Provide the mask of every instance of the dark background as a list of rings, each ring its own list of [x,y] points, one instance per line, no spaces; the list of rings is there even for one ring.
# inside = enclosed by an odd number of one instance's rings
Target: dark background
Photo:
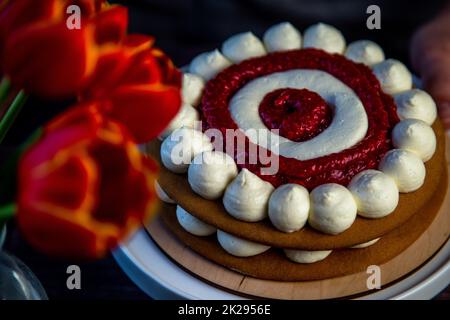
[[[429,0],[425,1],[397,0],[376,1],[366,0],[220,0],[133,0],[123,1],[113,0],[112,3],[121,3],[128,6],[130,13],[130,32],[147,34],[156,36],[156,45],[163,49],[174,61],[177,66],[187,65],[193,57],[202,52],[220,47],[222,42],[231,35],[245,31],[252,31],[258,36],[262,36],[265,30],[273,24],[284,21],[289,21],[301,31],[310,25],[319,22],[332,24],[342,31],[348,42],[360,39],[370,39],[380,44],[388,57],[399,59],[409,65],[409,42],[412,34],[417,28],[437,14],[448,0]],[[4,155],[6,147],[17,146],[35,129],[71,104],[67,101],[52,103],[35,99],[30,100],[2,145],[0,151]],[[381,30],[366,29],[366,8],[372,4],[378,4],[381,9]]]
[[[307,26],[319,22],[332,24],[342,31],[348,42],[359,39],[367,39],[374,40],[382,46],[387,56],[409,63],[409,41],[414,31],[438,12],[446,1],[409,1],[403,0],[393,1],[339,0],[315,0],[311,1],[293,0],[145,0],[131,0],[127,1],[110,1],[126,4],[130,11],[130,32],[134,32],[155,35],[158,44],[174,61],[179,66],[186,65],[196,54],[219,47],[224,39],[236,33],[246,31],[252,31],[260,37],[268,27],[278,22],[289,21],[300,30],[304,30]],[[82,290],[69,291],[66,287],[66,268],[73,262],[53,260],[36,252],[25,243],[13,222],[11,221],[5,248],[25,262],[41,281],[48,294],[50,299],[89,299],[93,298],[132,299],[143,299],[147,298],[123,273],[111,257],[98,262],[80,265],[82,272]],[[4,142],[0,147],[0,163],[36,128],[58,113],[64,110],[71,102],[65,101],[51,103],[31,97]],[[381,30],[367,30],[366,25],[366,7],[375,3],[381,7]],[[439,298],[450,299],[448,289]]]

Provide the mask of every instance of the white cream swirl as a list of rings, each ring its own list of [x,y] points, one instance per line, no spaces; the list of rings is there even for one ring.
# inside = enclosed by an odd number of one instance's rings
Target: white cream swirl
[[[227,212],[236,218],[243,221],[254,222],[262,220],[267,217],[267,209],[269,198],[274,189],[271,184],[263,180],[248,170],[244,168],[234,180],[228,185],[223,198],[223,203]]]
[[[300,33],[291,23],[287,22],[282,22],[271,27],[266,31],[263,37],[263,41],[268,52],[284,51],[289,50],[297,49],[301,48],[302,42],[302,38]]]
[[[359,40],[349,44],[346,50],[345,55],[347,58],[355,62],[365,64],[369,66],[382,62],[385,58],[384,52],[380,46],[374,42],[369,40]]]
[[[197,110],[192,106],[188,104],[183,104],[177,114],[171,121],[164,131],[163,131],[159,137],[160,139],[164,139],[168,136],[175,130],[182,127],[193,128],[195,127],[196,123],[199,119],[199,114]]]
[[[350,227],[356,219],[357,213],[357,205],[352,195],[348,189],[338,184],[332,183],[323,184],[313,189],[310,196],[311,200],[311,208],[308,221],[311,226],[316,229],[325,233],[335,235],[344,231]]]
[[[258,135],[247,135],[251,142],[270,150],[277,148],[276,153],[285,157],[301,160],[308,160],[342,151],[353,146],[366,136],[368,125],[367,115],[361,101],[352,89],[339,80],[328,73],[319,70],[296,69],[287,71],[274,73],[252,80],[240,89],[230,100],[229,107],[232,118],[242,131],[257,130]],[[313,138],[303,142],[296,142],[278,135],[267,129],[259,114],[259,105],[267,93],[282,88],[308,89],[317,93],[333,108],[334,115],[331,124],[322,132]]]
[[[415,119],[407,119],[399,122],[394,128],[392,132],[392,137],[393,145],[397,148],[407,150],[417,154],[424,162],[428,161],[434,155],[436,148],[436,137],[432,128],[424,121]]]
[[[201,98],[205,85],[205,81],[199,76],[195,74],[189,73],[184,73],[182,80],[182,101],[185,103],[193,106],[197,106],[200,102]]]
[[[222,51],[225,56],[234,63],[238,63],[244,60],[251,58],[263,56],[267,53],[263,44],[253,33],[249,32],[244,32],[232,36],[225,41],[222,46]]]
[[[274,226],[281,231],[289,233],[299,230],[304,226],[307,221],[310,207],[309,194],[306,188],[300,185],[294,184],[284,184],[279,187],[271,194],[269,202],[269,218]]]
[[[201,132],[190,128],[182,127],[172,132],[162,143],[160,152],[161,156],[161,161],[166,168],[175,173],[182,173],[186,172],[193,158],[197,155],[205,151],[209,151],[213,149],[213,147],[208,137]]]
[[[372,240],[350,247],[350,248],[355,249],[360,249],[368,247],[378,242],[381,238],[377,238]]]
[[[415,154],[409,151],[401,149],[394,149],[387,152],[380,163],[379,168],[381,171],[391,177],[395,181],[400,192],[404,192],[405,193],[414,191],[418,189],[423,185],[426,173],[425,167],[421,159]]]
[[[238,170],[235,162],[228,154],[218,151],[206,151],[196,156],[191,163],[188,170],[188,181],[193,191],[205,198],[211,200],[217,199],[221,197],[229,183],[237,176]]]
[[[177,219],[180,225],[188,232],[194,235],[199,236],[208,236],[213,234],[216,232],[216,228],[203,222],[192,215],[180,206],[178,205],[176,209],[176,213]]]
[[[330,53],[336,53],[343,54],[345,49],[346,43],[345,39],[341,32],[333,26],[326,24],[322,23],[318,23],[307,28],[304,33],[304,37],[303,44],[304,48],[316,48],[321,49]]]
[[[353,177],[348,187],[354,198],[357,204],[358,212],[359,215],[367,218],[381,218],[388,215],[394,211],[398,204],[399,198],[399,192],[396,184],[392,178],[380,171],[370,169],[361,172]]]
[[[413,89],[394,95],[394,97],[397,107],[397,114],[401,120],[410,119],[416,119],[421,120],[425,122],[430,125],[434,122],[437,116],[437,110],[436,105],[434,101],[430,95],[426,92],[422,90],[418,89]]]
[[[292,261],[298,263],[306,264],[313,263],[320,261],[324,259],[330,255],[332,251],[330,250],[315,251],[293,250],[289,249],[285,249],[284,252],[287,257]]]
[[[257,255],[262,253],[270,249],[270,247],[265,245],[246,240],[227,233],[221,230],[217,230],[217,238],[219,243],[224,250],[230,254],[239,257],[248,257]]]
[[[157,181],[155,179],[154,185],[156,194],[160,200],[166,203],[173,204],[176,202],[170,198],[167,194],[161,187]]]
[[[215,77],[218,73],[231,65],[232,63],[220,53],[220,51],[216,49],[216,50],[200,54],[191,61],[189,68],[189,72],[197,75],[201,77],[207,81]]]
[[[373,65],[373,72],[379,81],[384,92],[390,94],[395,94],[412,88],[412,76],[411,74],[404,64],[397,60],[393,59],[388,59],[380,63]]]

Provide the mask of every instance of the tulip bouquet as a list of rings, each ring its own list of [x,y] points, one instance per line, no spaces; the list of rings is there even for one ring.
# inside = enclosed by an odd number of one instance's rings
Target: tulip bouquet
[[[158,169],[153,160],[140,153],[138,146],[157,136],[177,113],[181,103],[180,93],[181,75],[165,54],[154,46],[154,38],[144,35],[127,33],[128,15],[127,8],[100,0],[0,0],[0,71],[3,77],[0,87],[0,144],[30,94],[51,100],[65,98],[75,98],[77,103],[34,132],[10,161],[1,161],[6,164],[0,172],[0,183],[3,189],[10,188],[10,182],[15,181],[15,196],[11,199],[5,199],[0,192],[0,223],[14,216],[25,238],[36,248],[44,253],[60,257],[92,259],[101,257],[154,214],[156,199],[154,189],[154,182]],[[71,28],[68,23],[68,8],[74,7],[80,10],[79,27]]]

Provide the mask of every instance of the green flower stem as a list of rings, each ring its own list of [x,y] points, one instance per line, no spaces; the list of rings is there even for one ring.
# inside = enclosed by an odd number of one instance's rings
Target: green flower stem
[[[14,215],[17,209],[16,205],[15,203],[11,203],[4,206],[0,207],[0,224],[12,218]]]
[[[8,78],[7,77],[3,77],[0,83],[0,104],[2,104],[7,98],[9,92],[10,86],[10,82]]]
[[[2,142],[17,116],[20,112],[28,97],[22,89],[17,95],[8,109],[2,119],[0,119],[0,143]]]

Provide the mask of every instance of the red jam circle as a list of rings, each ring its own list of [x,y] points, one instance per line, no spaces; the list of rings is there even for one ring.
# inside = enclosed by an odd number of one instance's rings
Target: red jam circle
[[[305,161],[279,156],[279,172],[273,176],[261,175],[260,167],[268,166],[247,161],[239,166],[250,170],[275,186],[287,183],[296,183],[304,186],[310,190],[319,185],[326,183],[338,183],[346,186],[353,176],[364,170],[376,168],[384,154],[391,148],[390,132],[395,124],[399,121],[393,99],[382,91],[378,81],[369,68],[362,64],[355,63],[338,54],[330,54],[321,50],[309,48],[289,51],[272,53],[262,57],[249,59],[229,67],[221,72],[206,84],[200,108],[205,123],[204,128],[213,128],[221,130],[225,135],[225,129],[238,129],[229,111],[229,101],[238,90],[253,79],[274,73],[295,69],[304,69],[321,70],[327,72],[349,86],[361,100],[367,113],[369,126],[365,138],[354,146],[340,152]],[[266,96],[260,108],[261,118],[269,128],[279,128],[283,135],[291,137],[295,141],[302,141],[318,134],[328,126],[329,108],[314,96],[312,92],[302,92],[305,97],[295,90],[283,93],[275,91]],[[292,119],[283,124],[282,116],[292,111]],[[270,111],[271,106],[276,109],[277,101],[286,106]],[[319,112],[318,118],[311,116],[314,110]],[[311,104],[305,102],[309,97]],[[232,155],[236,159],[236,152]],[[250,159],[247,153],[246,160]]]
[[[309,140],[323,131],[331,123],[332,112],[326,102],[316,93],[306,89],[282,88],[269,93],[264,97],[259,107],[259,114],[265,125],[270,129],[279,129],[279,135],[294,141],[299,142]]]

